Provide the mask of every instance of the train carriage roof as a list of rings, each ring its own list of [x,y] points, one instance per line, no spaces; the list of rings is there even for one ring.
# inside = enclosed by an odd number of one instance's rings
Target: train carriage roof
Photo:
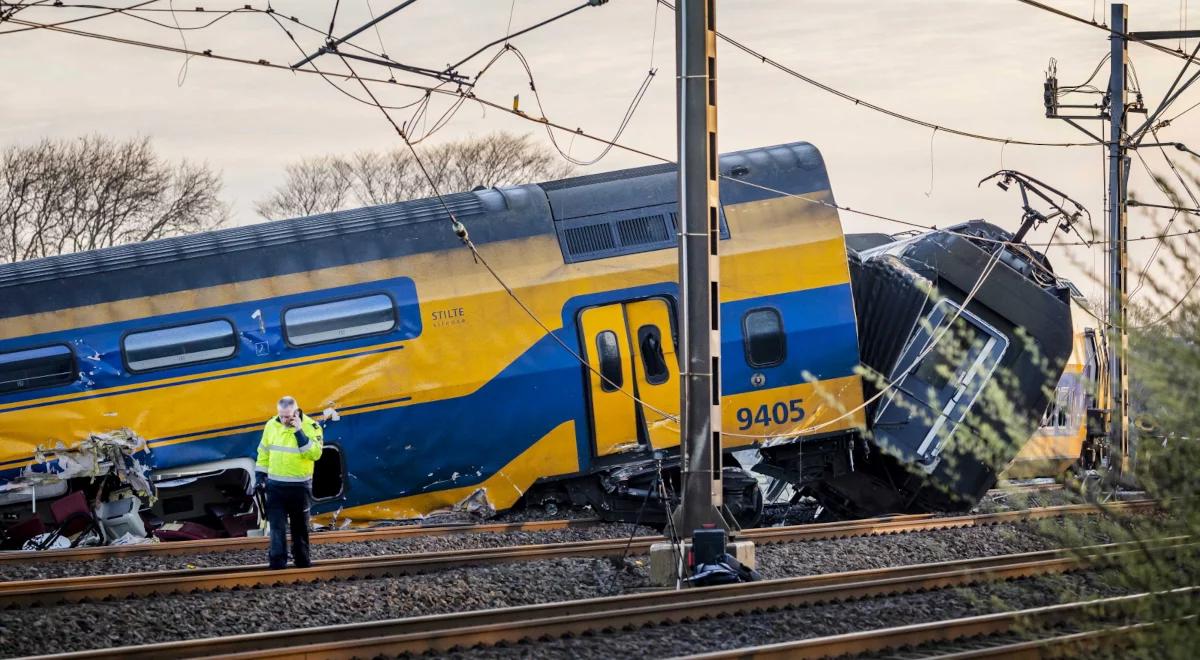
[[[460,247],[438,199],[422,199],[203,232],[196,234],[0,265],[0,318],[81,306]],[[662,164],[568,178],[549,182],[444,195],[446,205],[468,228],[477,244],[562,232],[574,221],[632,209],[677,205],[675,164]],[[829,190],[829,180],[819,151],[809,143],[798,142],[725,154],[720,158],[722,204]],[[661,249],[662,245],[648,245],[633,249]]]

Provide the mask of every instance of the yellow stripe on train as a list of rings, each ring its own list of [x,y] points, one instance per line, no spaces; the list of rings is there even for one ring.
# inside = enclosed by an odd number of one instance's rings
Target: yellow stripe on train
[[[478,328],[465,325],[426,328],[421,337],[371,348],[404,347],[365,355],[349,350],[267,364],[281,368],[263,371],[263,365],[211,371],[200,376],[171,378],[147,384],[132,385],[10,404],[0,410],[0,464],[28,461],[37,445],[69,444],[97,430],[97,419],[112,427],[130,427],[151,440],[181,436],[197,441],[217,435],[214,429],[253,425],[263,420],[279,392],[290,392],[313,408],[363,406],[410,396],[401,406],[460,397],[479,390],[545,334],[464,250],[455,250],[353,265],[91,307],[6,320],[0,328],[8,336],[72,327],[86,314],[92,324],[132,319],[148,313],[163,314],[198,305],[224,304],[318,288],[405,275],[414,279],[423,309],[453,303],[474,319],[486,319],[498,330],[480,342]],[[780,198],[725,207],[734,237],[721,261],[724,302],[850,282],[840,228],[835,212],[799,198]],[[541,322],[552,330],[560,328],[563,302],[573,297],[612,288],[611,274],[620,272],[622,288],[676,280],[676,253],[664,250],[564,266],[554,237],[542,236],[483,246],[484,255],[498,268]],[[861,400],[861,385],[840,397],[848,408]],[[826,430],[855,427],[862,421],[852,416]],[[782,230],[803,217],[803,237]],[[551,255],[557,258],[539,261],[530,255]]]

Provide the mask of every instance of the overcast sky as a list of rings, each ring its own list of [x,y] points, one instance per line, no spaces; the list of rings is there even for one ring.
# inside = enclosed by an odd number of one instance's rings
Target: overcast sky
[[[183,56],[40,30],[0,36],[0,145],[94,133],[122,137],[149,135],[164,156],[204,161],[222,172],[235,223],[258,221],[252,206],[281,182],[285,164],[306,156],[395,147],[399,139],[376,109],[347,98],[316,76],[195,58],[186,64]],[[1061,85],[1082,82],[1110,48],[1104,32],[1010,0],[718,0],[718,29],[811,77],[877,104],[950,127],[1007,138],[1063,142],[1084,138],[1074,128],[1043,116],[1042,84],[1048,61],[1056,57]],[[1003,165],[1036,175],[1086,204],[1098,229],[1103,222],[1101,149],[1002,146],[931,131],[867,110],[793,79],[725,45],[718,49],[719,144],[722,152],[806,139],[824,152],[837,200],[848,206],[941,226],[979,216],[1013,229],[1019,217],[1018,194],[975,183]],[[533,67],[547,117],[609,137],[651,66],[659,71],[620,142],[669,158],[674,152],[673,15],[652,0],[612,0],[514,40]],[[578,4],[578,0],[420,0],[354,41],[405,63],[438,69],[506,33],[510,19],[514,31]],[[185,34],[119,15],[76,24],[79,29],[197,49],[280,63],[297,61],[297,49],[269,16],[245,13]],[[511,115],[467,103],[431,141],[436,142],[503,129],[548,142],[543,129]],[[499,61],[477,86],[477,95],[505,104],[520,93],[522,109],[537,115],[522,67],[511,57]],[[1148,103],[1156,104],[1183,61],[1134,44],[1130,52]],[[1134,0],[1129,4],[1133,31],[1181,27],[1180,0]],[[277,12],[327,28],[333,2],[274,0]],[[384,12],[399,0],[342,0],[335,33],[367,21],[369,9]],[[1199,108],[1161,133],[1200,150]],[[1108,16],[1107,2],[1052,0],[1050,4],[1087,18]],[[586,171],[603,171],[652,162],[615,149]],[[18,16],[35,22],[72,18],[95,11],[33,7]],[[842,213],[846,231],[899,231],[904,228]],[[1162,201],[1136,160],[1131,187],[1146,200]],[[399,105],[417,100],[421,93],[388,87],[380,100]],[[564,136],[575,157],[590,158],[598,152],[597,144]],[[246,2],[174,1],[175,9],[240,7]],[[1086,277],[1061,250],[1052,253],[1056,266],[1083,281]],[[307,49],[320,45],[321,37],[283,21]],[[1082,268],[1103,267],[1100,256],[1076,250],[1073,260]],[[1152,232],[1148,218],[1135,210],[1130,235]],[[180,10],[179,25],[194,26],[212,18]],[[1200,101],[1200,88],[1194,88],[1173,107],[1178,111]],[[491,50],[461,67],[473,75],[491,56]],[[1167,173],[1161,155],[1145,151],[1151,168]],[[1200,2],[1193,2],[1188,26],[1200,28]],[[363,64],[360,73],[386,76],[380,68]],[[1049,239],[1048,226],[1032,236],[1035,243]],[[430,110],[431,122],[447,104],[439,100]],[[152,16],[172,25],[170,12]],[[317,63],[340,70],[328,56]],[[406,76],[400,79],[425,84],[429,79]],[[1104,70],[1095,83],[1108,84]]]

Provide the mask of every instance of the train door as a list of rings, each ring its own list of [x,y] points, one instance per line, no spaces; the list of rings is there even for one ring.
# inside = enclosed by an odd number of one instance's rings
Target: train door
[[[580,322],[584,351],[588,364],[589,399],[596,455],[602,457],[625,452],[667,447],[678,443],[678,424],[672,418],[677,417],[679,404],[679,369],[674,347],[670,305],[665,299],[652,298],[589,308],[580,315]]]

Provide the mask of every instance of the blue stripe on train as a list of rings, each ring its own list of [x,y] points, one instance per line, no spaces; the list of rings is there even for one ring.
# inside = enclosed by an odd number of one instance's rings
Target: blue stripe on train
[[[850,284],[846,283],[765,297],[728,302],[721,304],[722,354],[722,391],[724,395],[734,395],[765,387],[772,388],[805,382],[804,371],[819,380],[851,376],[859,362],[856,321]],[[779,312],[787,339],[785,360],[777,366],[755,369],[749,365],[745,343],[743,323],[746,312],[763,307],[774,308]],[[763,385],[756,387],[750,382],[755,373],[760,373],[767,379]]]
[[[551,336],[544,336],[476,392],[461,397],[346,416],[326,427],[326,440],[342,447],[347,466],[347,490],[343,500],[318,504],[317,512],[450,488],[478,484],[495,473],[564,421],[575,420],[580,470],[590,468],[591,445],[583,373],[577,361]],[[743,356],[741,318],[744,311],[768,305],[779,309],[788,335],[788,355],[784,363],[767,371],[771,388],[801,382],[804,368],[826,379],[850,375],[858,361],[849,285],[840,285],[722,304],[722,319],[726,334],[723,379],[727,395],[744,391],[750,371]],[[257,428],[226,436],[156,448],[151,466],[158,469],[255,455],[260,432]],[[572,298],[563,309],[563,328],[553,334],[578,355],[580,348],[575,320],[579,311],[590,306],[648,296],[676,296],[674,282]],[[12,469],[0,478],[16,476]]]
[[[203,380],[209,372],[259,365],[265,369],[278,368],[278,361],[309,357],[318,361],[331,352],[358,348],[369,349],[379,344],[417,338],[423,330],[416,288],[412,278],[401,277],[390,279],[164,315],[0,341],[0,352],[63,343],[73,348],[81,378],[68,385],[0,395],[0,403],[27,401],[76,392],[93,392],[102,397],[106,388],[143,383],[152,388],[163,379],[194,375]],[[121,339],[126,333],[188,324],[222,317],[232,323],[238,336],[238,352],[230,359],[134,374],[125,369],[121,352]],[[287,346],[282,334],[282,315],[287,308],[385,292],[396,302],[397,322],[394,329],[384,334],[304,347]],[[262,320],[262,327],[254,316],[256,311]]]

